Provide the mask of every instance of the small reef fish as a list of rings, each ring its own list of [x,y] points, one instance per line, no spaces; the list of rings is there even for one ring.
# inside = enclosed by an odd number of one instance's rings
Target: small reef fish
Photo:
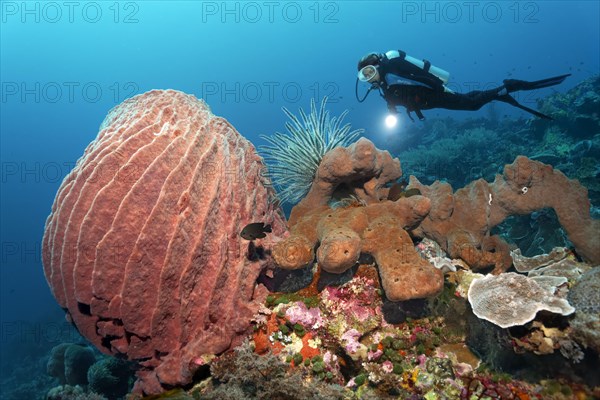
[[[405,190],[408,184],[404,179],[402,182],[394,184],[390,189],[388,193],[388,200],[395,201],[403,197],[409,197],[421,194],[420,190],[415,188],[407,190]]]
[[[250,241],[261,238],[265,238],[267,233],[272,232],[271,225],[267,224],[267,225],[261,222],[251,223],[245,226],[242,230],[240,236],[245,239]]]
[[[404,190],[407,187],[408,183],[406,180],[402,180],[402,181],[391,186],[388,193],[388,200],[394,201],[398,199],[400,195]]]

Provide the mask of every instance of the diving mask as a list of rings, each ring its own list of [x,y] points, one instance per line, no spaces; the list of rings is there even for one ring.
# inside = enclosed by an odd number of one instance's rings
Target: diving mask
[[[377,83],[379,80],[379,75],[378,71],[376,67],[372,65],[368,65],[364,67],[358,72],[358,79],[364,82],[373,83]]]

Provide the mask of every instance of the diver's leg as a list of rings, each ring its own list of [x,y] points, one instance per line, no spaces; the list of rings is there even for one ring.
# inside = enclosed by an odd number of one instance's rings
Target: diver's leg
[[[446,93],[448,92],[430,94],[426,98],[421,100],[418,109],[442,108],[454,110],[460,110],[473,111],[478,110],[483,106],[488,103],[495,100],[504,102],[528,112],[538,117],[545,119],[552,119],[552,118],[535,110],[522,105],[516,101],[513,97],[508,94],[509,92],[505,85],[503,85],[497,88],[484,91],[474,91],[463,94],[459,93]],[[564,80],[565,76],[557,77]]]
[[[494,89],[483,91],[475,91],[464,94],[460,98],[463,108],[455,108],[453,109],[471,110],[478,110],[484,105],[495,100],[504,102],[528,112],[540,118],[547,119],[552,119],[552,118],[528,107],[524,106],[516,101],[513,97],[509,95],[504,85]]]
[[[460,93],[436,93],[428,102],[432,107],[430,108],[444,108],[454,110],[461,110],[472,111],[479,110],[484,105],[494,100],[498,100],[503,87],[484,91],[474,91],[462,94]]]

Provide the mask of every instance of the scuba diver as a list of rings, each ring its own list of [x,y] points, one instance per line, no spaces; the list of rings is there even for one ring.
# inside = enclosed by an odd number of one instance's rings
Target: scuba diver
[[[505,102],[528,112],[538,117],[546,119],[552,119],[551,117],[518,103],[510,94],[515,91],[539,89],[560,84],[569,74],[536,81],[527,81],[511,79],[504,80],[502,86],[493,89],[481,91],[473,91],[466,93],[456,93],[445,86],[449,79],[449,73],[437,67],[431,65],[429,61],[416,59],[399,50],[391,50],[384,54],[370,53],[361,58],[358,64],[358,76],[355,89],[356,98],[360,102],[364,101],[372,89],[378,89],[381,95],[387,103],[390,114],[393,118],[398,113],[396,106],[405,106],[409,118],[414,121],[410,112],[414,112],[420,120],[425,120],[421,110],[437,108],[442,108],[454,110],[478,110],[484,105],[494,100]],[[372,84],[362,100],[358,96],[358,80]]]

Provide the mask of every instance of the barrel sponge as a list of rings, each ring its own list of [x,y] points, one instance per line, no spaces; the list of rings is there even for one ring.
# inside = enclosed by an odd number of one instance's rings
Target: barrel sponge
[[[478,318],[487,320],[503,328],[514,326],[523,325],[534,319],[538,311],[544,310],[563,315],[568,315],[576,311],[565,299],[555,296],[553,287],[542,281],[512,272],[498,275],[487,275],[482,278],[475,278],[469,287],[468,298],[474,313]]]
[[[141,361],[136,389],[149,394],[162,391],[162,387],[190,383],[198,356],[224,352],[241,336],[266,293],[265,288],[256,284],[256,279],[268,261],[264,259],[248,260],[248,243],[239,236],[241,229],[250,222],[260,221],[271,224],[274,233],[254,245],[266,247],[285,232],[285,218],[271,199],[275,195],[263,173],[264,166],[253,145],[239,134],[225,119],[213,115],[206,103],[190,95],[171,90],[154,90],[126,100],[109,112],[98,133],[59,188],[45,227],[42,248],[44,273],[55,298],[81,333],[102,352]]]

